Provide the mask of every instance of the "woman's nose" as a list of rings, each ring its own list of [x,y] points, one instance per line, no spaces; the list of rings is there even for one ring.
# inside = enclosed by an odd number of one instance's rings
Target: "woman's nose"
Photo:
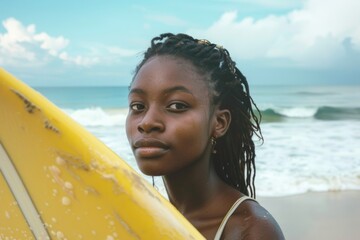
[[[144,116],[139,123],[137,127],[138,131],[142,133],[148,133],[154,131],[158,131],[160,132],[164,130],[164,125],[162,120],[161,119],[161,115],[159,112],[154,109],[150,108],[145,112]]]

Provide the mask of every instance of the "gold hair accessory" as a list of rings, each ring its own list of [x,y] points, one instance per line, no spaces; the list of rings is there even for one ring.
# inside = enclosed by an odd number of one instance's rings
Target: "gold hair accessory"
[[[198,44],[209,45],[212,43],[208,40],[204,39],[199,39],[197,42]],[[223,50],[223,46],[221,45],[217,45],[216,43],[215,47],[220,50]]]
[[[199,39],[197,42],[198,44],[202,44],[207,45],[211,43],[207,40],[205,39],[204,39]]]

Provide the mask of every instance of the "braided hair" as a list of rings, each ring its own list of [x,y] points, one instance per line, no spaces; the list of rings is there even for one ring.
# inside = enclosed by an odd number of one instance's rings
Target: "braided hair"
[[[154,56],[163,55],[168,55],[178,57],[190,61],[207,79],[209,83],[209,88],[213,94],[211,100],[214,105],[219,105],[220,109],[228,109],[231,114],[231,122],[227,133],[223,136],[217,139],[216,150],[216,154],[212,154],[212,159],[216,172],[220,178],[232,187],[249,196],[256,197],[254,184],[256,172],[255,163],[255,146],[252,138],[254,134],[260,139],[263,140],[260,127],[261,115],[259,110],[250,95],[248,82],[232,60],[228,51],[221,46],[208,42],[210,41],[197,39],[185,34],[179,34],[165,33],[152,39],[151,45],[144,54],[144,58],[135,69],[135,76],[148,59]]]

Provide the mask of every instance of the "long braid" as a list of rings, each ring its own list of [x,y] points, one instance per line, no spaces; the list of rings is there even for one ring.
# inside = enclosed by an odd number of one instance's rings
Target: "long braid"
[[[255,145],[252,139],[254,134],[262,140],[263,140],[260,127],[261,115],[259,110],[250,95],[248,82],[232,60],[228,51],[222,47],[205,40],[199,40],[185,34],[176,34],[166,33],[152,39],[151,45],[144,54],[144,58],[136,68],[135,72],[135,76],[148,59],[157,55],[169,55],[179,57],[189,61],[202,73],[208,78],[209,86],[213,93],[213,104],[219,104],[221,109],[228,109],[231,113],[232,119],[227,133],[222,137],[217,140],[216,153],[212,158],[217,173],[221,179],[231,186],[243,193],[250,196],[255,197],[255,184],[254,184],[256,172],[255,161]],[[255,112],[259,114],[260,118],[259,120]]]

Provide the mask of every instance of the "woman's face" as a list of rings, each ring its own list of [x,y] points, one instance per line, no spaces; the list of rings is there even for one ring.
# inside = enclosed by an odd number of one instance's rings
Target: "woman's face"
[[[203,75],[199,74],[191,63],[185,60],[169,56],[156,56],[149,59],[141,68],[135,77],[130,89],[129,98],[129,111],[126,122],[126,133],[140,170],[147,175],[168,175],[180,171],[198,161],[210,159],[210,139],[213,127],[213,117],[211,113],[209,91]]]

